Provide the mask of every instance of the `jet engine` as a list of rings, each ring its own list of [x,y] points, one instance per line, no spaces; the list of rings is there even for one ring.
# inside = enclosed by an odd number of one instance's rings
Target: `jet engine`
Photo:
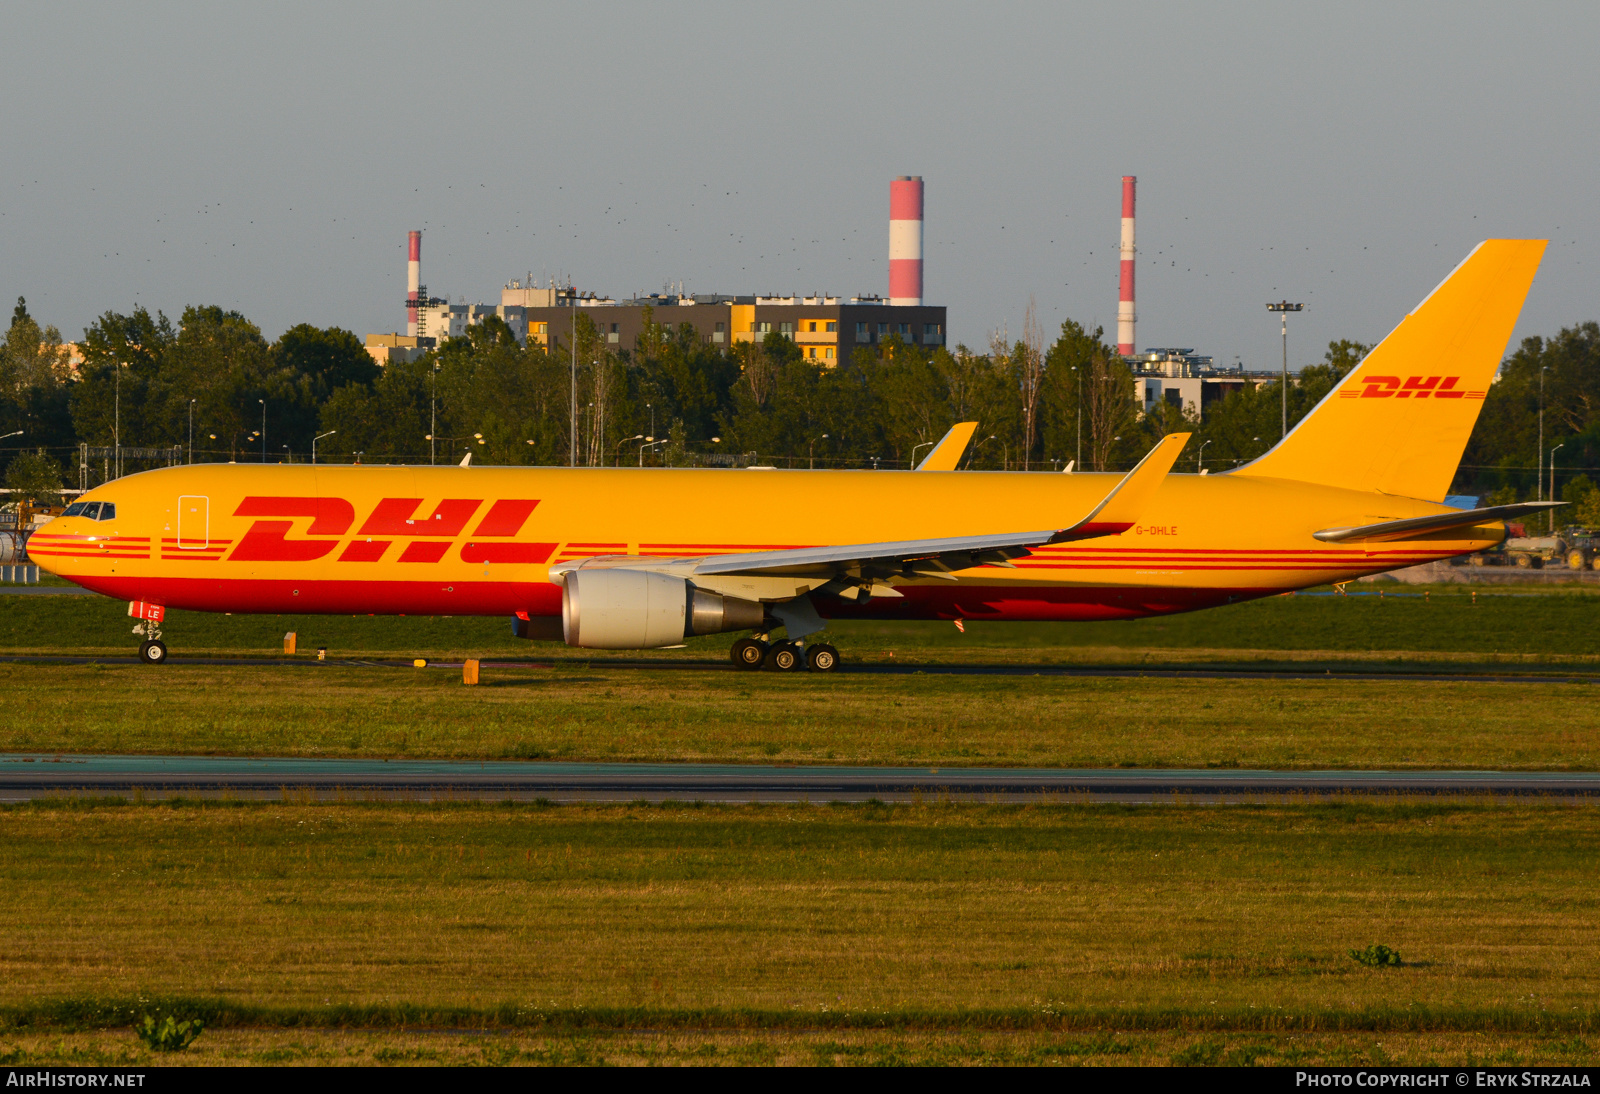
[[[685,637],[762,628],[766,612],[762,604],[700,589],[684,578],[647,571],[618,568],[569,571],[563,578],[562,619],[564,641],[570,646],[609,649],[656,648],[680,644]]]

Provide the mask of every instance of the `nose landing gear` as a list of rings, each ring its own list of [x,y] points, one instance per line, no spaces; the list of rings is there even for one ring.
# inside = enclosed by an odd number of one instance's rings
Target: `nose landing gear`
[[[165,606],[136,601],[129,604],[128,614],[136,618],[133,633],[143,639],[140,649],[140,661],[145,664],[160,665],[166,661],[168,653],[167,648],[161,638],[160,624],[165,614]]]

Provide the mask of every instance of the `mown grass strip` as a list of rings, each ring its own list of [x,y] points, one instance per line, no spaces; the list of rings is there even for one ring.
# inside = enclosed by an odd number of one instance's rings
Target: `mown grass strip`
[[[1594,731],[1597,684],[1386,680],[1259,680],[975,675],[835,676],[608,668],[598,663],[578,669],[487,668],[478,687],[462,687],[459,671],[336,667],[0,665],[0,689],[17,701],[0,706],[0,753],[126,753],[612,761],[771,762],[950,766],[1328,768],[1590,770],[1600,767],[1600,735]]]
[[[695,1030],[1054,1031],[1331,1033],[1350,1032],[1489,1032],[1547,1034],[1591,1034],[1600,1029],[1600,1008],[1556,1014],[1531,1008],[1427,1006],[1351,1008],[1318,1007],[1295,1011],[1228,1008],[1215,1010],[1106,1008],[814,1009],[619,1007],[544,1008],[511,1002],[489,1007],[330,1004],[316,1007],[271,1007],[207,997],[74,998],[0,1007],[0,1033],[56,1031],[65,1032],[125,1028],[148,1013],[202,1019],[208,1029],[431,1030],[526,1030],[559,1031]]]
[[[1588,588],[1518,594],[1444,586],[1423,596],[1283,596],[1177,615],[1125,621],[1080,623],[1003,623],[972,620],[961,633],[947,623],[844,621],[833,624],[828,637],[850,658],[882,658],[888,653],[959,662],[1007,651],[1025,660],[1067,658],[1080,649],[1232,650],[1421,653],[1571,657],[1600,657],[1600,628],[1595,627],[1600,591]],[[513,639],[507,619],[491,617],[401,617],[214,614],[173,610],[163,626],[174,653],[209,651],[280,653],[285,632],[296,631],[301,651],[326,646],[335,657],[362,653],[542,656],[570,653],[562,645]],[[0,597],[0,649],[131,654],[137,650],[122,603],[104,597]],[[684,650],[644,655],[675,659],[725,655],[727,638],[691,639]],[[618,655],[593,650],[596,661]]]

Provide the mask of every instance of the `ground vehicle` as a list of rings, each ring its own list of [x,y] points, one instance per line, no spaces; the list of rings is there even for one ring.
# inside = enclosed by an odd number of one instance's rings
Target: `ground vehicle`
[[[1468,563],[1473,566],[1513,566],[1526,569],[1540,569],[1550,564],[1563,565],[1572,570],[1600,569],[1600,535],[1586,529],[1570,527],[1550,536],[1527,536],[1522,526],[1513,524],[1508,529],[1510,536],[1502,545],[1471,555]]]
[[[1539,537],[1516,537],[1508,539],[1503,546],[1503,553],[1506,563],[1521,568],[1542,568],[1548,563],[1564,559],[1568,546],[1560,536]]]
[[[1566,544],[1565,560],[1569,569],[1574,570],[1593,569],[1600,570],[1600,534],[1594,530],[1578,527],[1570,527],[1563,530],[1561,534]]]

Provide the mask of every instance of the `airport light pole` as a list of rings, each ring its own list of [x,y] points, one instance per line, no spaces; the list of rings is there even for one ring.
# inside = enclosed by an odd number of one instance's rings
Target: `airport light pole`
[[[324,433],[314,436],[312,443],[311,454],[311,461],[313,465],[316,463],[316,445],[319,440],[328,436],[334,435],[337,431],[331,430]]]
[[[1077,375],[1077,381],[1078,391],[1076,404],[1077,412],[1077,426],[1075,459],[1073,465],[1075,469],[1082,469],[1082,454],[1081,450],[1083,409],[1082,404],[1082,370],[1076,365],[1071,368]]]
[[[262,427],[261,431],[262,453],[262,462],[264,466],[267,461],[266,418],[266,407],[264,399],[257,399],[262,408]]]
[[[625,444],[631,443],[632,441],[644,439],[644,435],[636,435],[634,436],[620,440],[614,448],[614,459],[618,460],[618,465],[620,465],[620,448]]]
[[[1209,439],[1201,443],[1197,452],[1197,473],[1203,474],[1203,451],[1205,446],[1213,442]]]
[[[439,364],[436,357],[432,364],[431,373],[430,418],[430,433],[427,438],[430,442],[430,466],[436,463],[436,442],[435,438],[437,431],[436,409],[437,395],[437,377],[439,369]]]
[[[1550,461],[1549,465],[1550,479],[1550,500],[1555,502],[1555,453],[1564,446],[1564,442],[1550,449]],[[1554,510],[1547,510],[1547,530],[1553,535]]]
[[[829,433],[825,433],[810,441],[808,448],[808,469],[814,469],[814,446],[817,440],[828,439]]]
[[[972,446],[969,453],[967,464],[967,468],[970,470],[975,459],[978,451],[986,442],[996,439],[996,435],[991,434],[987,437],[979,441],[977,445]]]
[[[1544,388],[1545,374],[1548,370],[1548,366],[1541,366],[1539,380],[1538,438],[1536,450],[1536,500],[1543,500],[1543,466],[1544,412]]]
[[[572,320],[570,378],[570,466],[577,467],[578,445],[578,421],[576,375],[576,301],[575,296],[571,302],[573,307]]]
[[[193,410],[197,399],[191,398],[188,405],[188,463],[192,465],[193,461]]]
[[[1303,303],[1290,303],[1286,299],[1276,303],[1269,303],[1265,306],[1270,312],[1280,313],[1282,336],[1282,437],[1287,435],[1287,390],[1288,386],[1287,367],[1287,314],[1292,312],[1297,313],[1303,311],[1305,306]]]
[[[645,445],[640,446],[639,465],[641,468],[644,466],[643,461],[644,453],[647,449],[664,445],[670,442],[670,437],[659,440],[648,440]]]
[[[935,444],[937,442],[930,441],[919,443],[913,447],[913,454],[911,462],[911,468],[915,471],[917,464],[916,453],[920,448]]]

